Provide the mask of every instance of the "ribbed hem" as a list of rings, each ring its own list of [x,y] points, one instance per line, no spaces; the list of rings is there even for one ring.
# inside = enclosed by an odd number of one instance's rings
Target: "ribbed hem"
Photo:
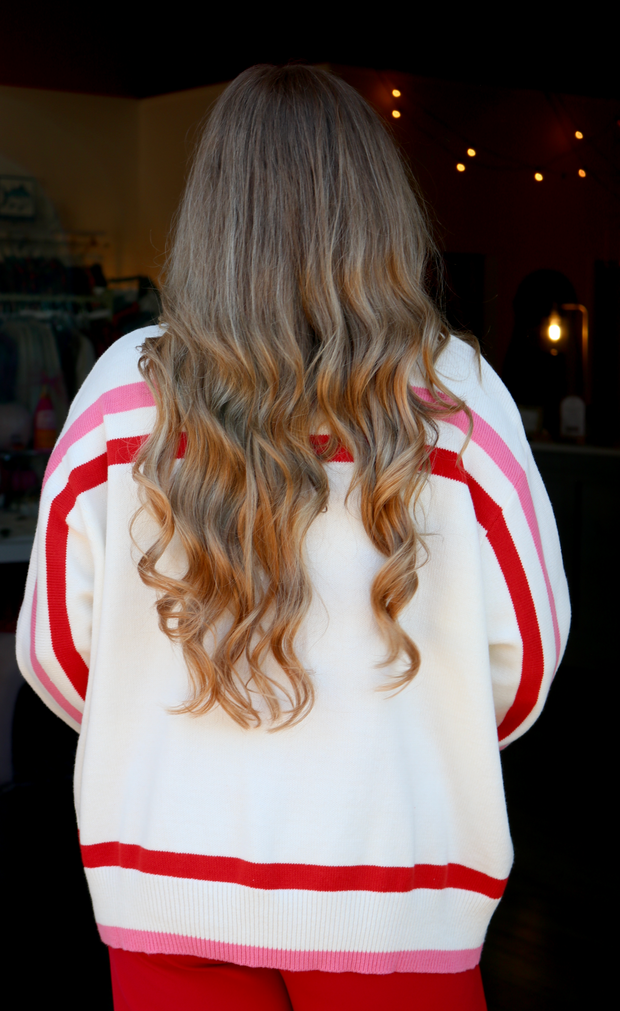
[[[479,963],[482,947],[455,951],[433,950],[378,952],[346,951],[302,951],[262,948],[232,944],[195,937],[130,929],[97,924],[103,942],[108,946],[152,954],[156,953],[190,955],[255,967],[266,967],[292,971],[310,971],[341,972],[350,971],[368,974],[386,974],[395,972],[454,973],[470,970]]]

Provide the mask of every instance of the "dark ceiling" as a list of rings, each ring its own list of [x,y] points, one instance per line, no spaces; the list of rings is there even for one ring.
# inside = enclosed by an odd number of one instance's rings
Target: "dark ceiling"
[[[263,23],[252,27],[241,10],[229,16],[219,8],[189,8],[181,3],[158,18],[152,9],[127,5],[121,13],[94,5],[60,6],[32,2],[27,5],[5,6],[0,27],[0,84],[132,97],[145,97],[229,80],[254,63],[285,63],[291,60],[373,68],[451,80],[620,99],[620,75],[609,29],[599,28],[594,15],[582,14],[579,23],[543,31],[540,26],[514,25],[493,33],[493,25],[469,20],[458,25],[445,13],[439,31],[424,29],[412,20],[407,28],[396,23],[389,39],[381,28],[367,30],[365,39],[339,31],[331,24],[317,32],[318,14],[307,18],[309,28],[285,33],[284,41]],[[276,23],[275,7],[269,9],[271,19]]]

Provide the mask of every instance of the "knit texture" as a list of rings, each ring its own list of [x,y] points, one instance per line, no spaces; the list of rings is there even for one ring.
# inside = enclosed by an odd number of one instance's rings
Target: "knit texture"
[[[329,509],[316,518],[305,543],[314,599],[296,642],[299,658],[313,673],[317,702],[300,725],[270,734],[267,726],[245,731],[219,709],[198,718],[168,712],[188,696],[188,676],[182,653],[158,628],[154,592],[140,581],[128,525],[140,502],[130,463],[154,424],[155,405],[137,367],[140,345],[157,328],[149,327],[124,336],[99,360],[78,393],[49,462],[17,639],[19,669],[45,703],[80,734],[75,769],[75,800],[84,865],[102,940],[129,950],[197,955],[250,965],[299,970],[459,972],[477,965],[489,921],[504,889],[513,858],[498,751],[527,731],[541,711],[568,637],[569,602],[556,525],[515,404],[496,374],[462,342],[452,337],[437,366],[447,385],[473,410],[474,435],[458,463],[468,423],[464,414],[442,421],[430,477],[415,512],[430,555],[419,571],[419,590],[398,619],[421,650],[421,669],[398,695],[375,690],[402,667],[377,668],[386,651],[370,606],[370,585],[384,561],[364,532],[356,496],[343,504],[355,465],[344,450],[326,468],[330,485]],[[161,564],[182,572],[182,548],[174,541]],[[155,536],[144,515],[136,526],[136,538],[146,546]]]

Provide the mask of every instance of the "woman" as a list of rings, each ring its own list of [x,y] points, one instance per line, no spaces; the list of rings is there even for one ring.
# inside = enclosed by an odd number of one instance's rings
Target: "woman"
[[[424,285],[432,249],[426,222],[394,145],[379,119],[354,90],[329,73],[302,66],[245,70],[227,89],[209,117],[180,211],[167,272],[161,324],[124,336],[101,358],[76,397],[47,469],[39,526],[18,633],[20,669],[42,699],[80,734],[75,773],[75,795],[84,864],[102,940],[109,945],[116,1011],[210,1008],[484,1008],[478,964],[488,922],[503,892],[512,860],[498,748],[518,738],[537,719],[566,642],[570,607],[553,515],[512,399],[471,342],[452,337]]]

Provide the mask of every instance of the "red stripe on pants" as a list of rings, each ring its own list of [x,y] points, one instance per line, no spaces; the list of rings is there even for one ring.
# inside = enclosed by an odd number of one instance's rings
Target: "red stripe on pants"
[[[400,1011],[487,1011],[479,968],[459,973],[394,973],[383,975],[369,975],[350,972],[334,973],[315,971],[295,972],[264,968],[255,968],[188,956],[154,955],[109,948],[115,1011],[250,1011],[366,1011],[375,1011],[379,1008]]]

